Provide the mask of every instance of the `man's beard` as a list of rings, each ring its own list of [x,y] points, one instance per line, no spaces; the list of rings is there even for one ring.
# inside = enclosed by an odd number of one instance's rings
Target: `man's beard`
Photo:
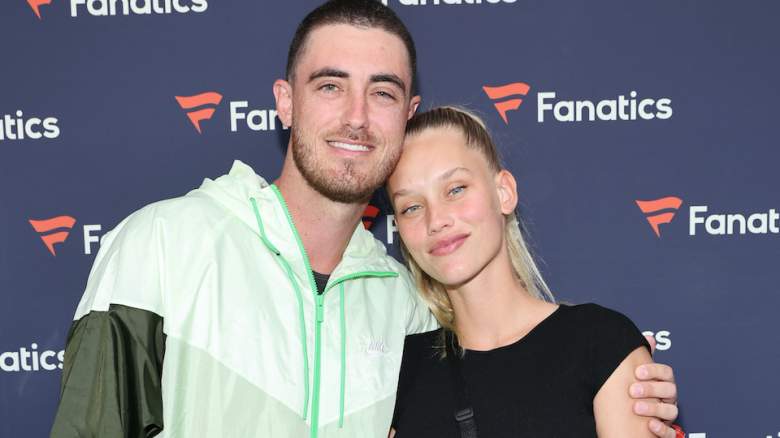
[[[291,144],[295,165],[311,187],[330,200],[343,203],[358,203],[367,202],[373,193],[385,182],[397,163],[400,156],[401,148],[394,148],[395,152],[388,156],[373,169],[367,169],[363,175],[357,170],[355,160],[349,159],[342,159],[342,167],[333,174],[329,174],[317,160],[314,153],[313,140],[307,139],[300,135],[294,125],[291,129]],[[343,133],[337,136],[355,141],[377,145],[375,137],[369,134],[363,135],[352,133]]]

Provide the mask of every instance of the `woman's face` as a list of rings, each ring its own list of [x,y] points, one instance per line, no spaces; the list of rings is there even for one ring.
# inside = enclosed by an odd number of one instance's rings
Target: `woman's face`
[[[406,139],[400,161],[388,181],[388,190],[395,212],[395,218],[401,238],[418,265],[429,275],[446,286],[457,287],[471,280],[495,259],[504,246],[505,215],[514,210],[516,199],[514,180],[507,170],[497,173],[490,169],[486,159],[478,150],[467,147],[462,133],[452,128],[430,128]]]

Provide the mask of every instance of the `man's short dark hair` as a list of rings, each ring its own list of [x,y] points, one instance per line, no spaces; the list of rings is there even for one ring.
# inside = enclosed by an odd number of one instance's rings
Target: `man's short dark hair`
[[[415,92],[417,79],[416,68],[416,50],[411,35],[406,27],[394,11],[377,0],[330,0],[312,11],[300,23],[295,33],[289,48],[286,70],[286,76],[288,80],[292,80],[298,59],[305,47],[309,34],[318,27],[337,24],[347,24],[359,27],[382,29],[400,38],[408,51],[412,80],[412,93]]]

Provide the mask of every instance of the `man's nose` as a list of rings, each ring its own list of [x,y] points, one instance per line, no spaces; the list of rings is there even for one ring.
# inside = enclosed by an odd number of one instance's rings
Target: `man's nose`
[[[344,124],[355,130],[368,128],[368,106],[366,96],[361,93],[357,93],[350,96],[348,102],[348,106],[346,110]]]

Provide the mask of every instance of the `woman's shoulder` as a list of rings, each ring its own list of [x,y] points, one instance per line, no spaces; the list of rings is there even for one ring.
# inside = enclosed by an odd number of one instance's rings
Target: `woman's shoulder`
[[[599,387],[626,356],[639,347],[646,347],[649,351],[649,344],[635,324],[624,314],[615,310],[592,303],[578,305],[566,306],[564,311],[577,343],[585,348],[586,355],[593,366],[595,388]]]
[[[443,328],[439,328],[431,331],[407,335],[404,342],[404,358],[409,354],[420,354],[435,349],[440,345],[443,334]]]
[[[582,324],[594,330],[606,330],[618,328],[635,327],[634,323],[624,314],[618,311],[593,303],[585,303],[583,304],[571,305],[561,304],[561,309],[565,320],[579,325]]]

